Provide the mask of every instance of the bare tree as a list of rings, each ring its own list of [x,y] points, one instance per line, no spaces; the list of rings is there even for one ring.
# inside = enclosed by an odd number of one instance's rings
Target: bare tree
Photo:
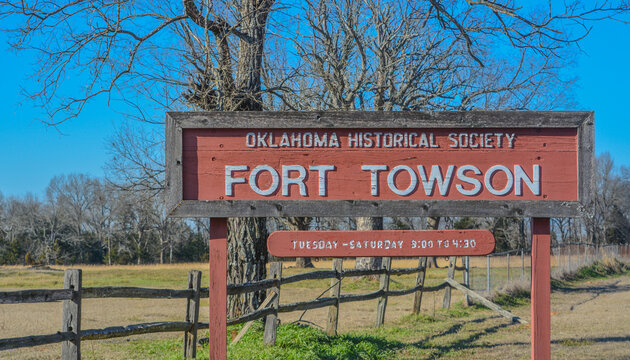
[[[282,100],[277,106],[295,110],[462,110],[485,109],[549,109],[568,105],[570,80],[560,78],[560,70],[568,64],[575,43],[588,33],[587,23],[591,20],[620,16],[628,7],[626,3],[597,5],[587,9],[578,4],[568,4],[563,8],[550,4],[536,15],[527,14],[527,10],[514,7],[510,2],[488,1],[463,2],[438,1],[414,2],[398,1],[306,0],[299,12],[307,26],[299,28],[297,35],[291,38],[298,64],[279,75],[266,73],[266,88],[277,89],[275,93]],[[357,230],[382,230],[382,219],[357,218]],[[357,267],[379,267],[378,259],[361,258],[357,260]],[[440,218],[431,218],[428,228],[438,229]],[[568,33],[567,25],[575,29],[575,33]],[[274,65],[285,63],[276,59]]]
[[[97,240],[103,247],[107,249],[107,264],[112,265],[112,241],[115,223],[115,217],[119,203],[118,196],[118,192],[108,184],[96,179],[92,182],[91,191],[92,202],[88,210],[86,222],[91,232],[96,236]]]
[[[517,8],[512,1],[445,1],[431,0],[422,2],[326,0],[286,4],[297,8],[293,11],[273,11],[283,7],[272,0],[211,1],[184,0],[180,3],[120,0],[106,2],[74,1],[68,3],[0,0],[0,11],[5,29],[11,31],[13,48],[34,50],[41,55],[32,87],[25,89],[33,101],[48,111],[45,123],[58,124],[77,115],[89,101],[101,96],[124,102],[135,116],[149,122],[162,123],[152,115],[167,109],[198,109],[210,111],[264,110],[265,105],[296,110],[319,109],[373,110],[504,109],[546,108],[567,101],[563,97],[570,83],[559,74],[573,45],[588,33],[589,21],[621,17],[628,7],[625,2],[596,4],[586,8],[579,3],[549,3],[545,9]],[[262,279],[265,275],[265,219],[230,219],[229,224],[230,281]],[[231,317],[256,306],[261,299],[260,294],[249,298],[230,300]],[[65,80],[69,74],[77,75],[83,86],[77,89]],[[361,220],[373,229],[381,220]],[[264,51],[268,41],[273,51]]]
[[[72,229],[74,236],[74,241],[79,242],[86,228],[89,210],[93,207],[94,197],[94,184],[95,180],[84,174],[71,174],[53,177],[49,185],[47,191],[47,196],[61,208],[67,218],[67,220]]]

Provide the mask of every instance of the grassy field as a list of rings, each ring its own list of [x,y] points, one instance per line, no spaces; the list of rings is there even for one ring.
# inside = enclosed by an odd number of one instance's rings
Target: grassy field
[[[527,325],[514,325],[484,308],[462,306],[462,296],[455,290],[453,304],[450,310],[441,309],[442,292],[425,294],[421,316],[409,316],[412,296],[390,298],[385,327],[373,329],[377,301],[343,304],[340,311],[340,337],[327,337],[319,328],[325,327],[327,309],[282,314],[277,347],[267,347],[262,344],[262,327],[258,322],[240,343],[228,349],[230,359],[406,359],[461,358],[474,359],[529,358],[529,329]],[[630,316],[621,310],[630,304],[630,274],[608,278],[592,278],[562,285],[552,296],[553,357],[581,359],[602,358],[593,354],[604,355],[608,359],[630,358],[630,336]],[[185,300],[85,299],[83,306],[83,329],[165,320],[184,320]],[[203,283],[207,285],[207,264],[180,264],[174,265],[120,266],[82,266],[84,286],[128,286],[184,288],[189,270],[198,269],[204,273]],[[166,333],[81,343],[85,359],[181,359],[183,335],[179,333]],[[0,338],[52,333],[59,330],[61,319],[61,303],[0,305]],[[63,268],[38,270],[21,267],[1,267],[0,272],[0,289],[61,288],[63,281]],[[282,288],[281,302],[285,303],[316,298],[330,285],[330,280],[314,280],[290,284]],[[0,352],[0,358],[23,359],[55,359],[59,357],[60,344]],[[379,288],[377,281],[347,279],[343,281],[342,293],[361,293]],[[392,290],[414,286],[415,275],[392,277]],[[427,273],[427,285],[441,283],[446,275],[445,269],[430,269]],[[529,306],[517,301],[510,309],[523,318],[529,320]],[[417,261],[395,260],[394,267],[411,267],[417,265]],[[283,274],[288,275],[304,271],[286,263]],[[208,308],[206,299],[202,304],[201,321],[207,321]],[[331,261],[314,262],[317,268],[330,269]],[[227,341],[238,332],[239,326],[229,328]],[[207,358],[207,348],[200,347],[200,359]],[[313,326],[293,324],[300,318]],[[355,265],[348,260],[343,266],[349,268]]]

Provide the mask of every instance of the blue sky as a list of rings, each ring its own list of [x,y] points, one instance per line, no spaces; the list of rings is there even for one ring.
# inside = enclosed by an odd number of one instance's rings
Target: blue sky
[[[94,176],[104,176],[103,166],[109,158],[108,143],[116,126],[125,120],[116,110],[116,104],[108,105],[104,97],[86,107],[80,116],[63,124],[57,129],[49,127],[35,120],[40,112],[20,96],[20,86],[29,82],[28,75],[33,72],[32,59],[23,54],[11,52],[7,47],[5,35],[0,32],[0,49],[3,55],[0,59],[0,68],[3,69],[0,90],[1,105],[0,110],[0,161],[3,170],[0,176],[0,192],[5,196],[21,196],[29,192],[42,196],[52,176],[71,173],[84,173]],[[627,67],[630,63],[630,25],[608,22],[595,24],[591,34],[580,44],[584,52],[578,59],[577,66],[572,71],[578,78],[576,93],[578,104],[576,110],[594,110],[596,122],[596,153],[609,152],[617,165],[630,166],[630,113],[627,109],[630,92],[630,72]]]

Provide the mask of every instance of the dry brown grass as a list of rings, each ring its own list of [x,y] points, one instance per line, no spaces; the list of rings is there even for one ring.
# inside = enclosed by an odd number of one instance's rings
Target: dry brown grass
[[[620,277],[590,280],[552,294],[552,351],[554,358],[589,359],[596,358],[619,359],[630,358],[630,313],[624,310],[630,305],[630,275]],[[83,329],[165,320],[182,320],[185,313],[185,300],[88,299],[83,302]],[[463,327],[479,346],[464,357],[472,359],[529,358],[530,329],[526,326],[507,325],[503,318],[495,317],[489,312],[483,311],[475,315],[481,319],[478,323],[466,322]],[[84,270],[84,281],[98,283],[109,281],[109,285],[117,285],[134,277],[149,277],[133,281],[183,289],[188,269],[199,269],[207,273],[207,264],[177,264],[110,267],[104,266],[81,266]],[[58,332],[61,325],[61,303],[0,305],[0,338]],[[376,300],[341,305],[339,329],[342,332],[373,327],[376,314]],[[154,334],[131,338],[83,343],[84,354],[96,359],[130,357],[118,345],[141,338],[154,339],[168,337],[180,338],[181,334]],[[21,276],[20,282],[24,284],[43,284],[62,275],[62,271],[46,271],[32,270],[21,267],[1,267],[0,272],[0,287],[17,283],[12,277]],[[323,280],[318,283],[308,284],[297,283],[282,288],[281,303],[312,299],[321,294],[331,281]],[[0,352],[0,358],[21,359],[57,359],[60,351],[59,344],[40,347]],[[392,324],[399,318],[409,313],[413,299],[409,296],[389,298],[386,324]],[[430,316],[441,307],[443,292],[424,294],[422,312]],[[318,309],[306,313],[302,319],[324,328],[328,309]],[[368,288],[378,288],[378,283],[355,283],[343,281],[349,287],[341,292],[366,292]],[[444,269],[428,269],[427,280],[438,282],[446,276]],[[417,267],[417,260],[394,260],[394,267]],[[282,323],[290,323],[300,318],[301,312],[280,315]],[[528,305],[513,309],[517,315],[529,321],[530,315]],[[406,286],[414,282],[414,275],[403,277],[393,277],[394,281]],[[201,321],[208,321],[208,302],[204,299],[200,313]],[[286,263],[283,273],[288,275],[305,271]],[[317,269],[331,269],[332,261],[319,261],[314,263]],[[453,302],[458,302],[464,298],[455,290]],[[344,268],[354,267],[353,261],[344,261]],[[440,267],[446,264],[445,259],[440,259]],[[41,287],[61,287],[56,284]],[[444,339],[445,347],[450,343]]]

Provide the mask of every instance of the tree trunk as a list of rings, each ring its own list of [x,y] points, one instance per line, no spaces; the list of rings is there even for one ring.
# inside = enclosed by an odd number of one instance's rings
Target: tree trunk
[[[287,224],[290,230],[295,230],[300,231],[309,230],[311,225],[312,217],[292,217],[287,219]],[[313,268],[314,266],[311,260],[311,258],[307,257],[297,257],[296,260],[296,268]]]
[[[173,242],[172,238],[169,238],[169,264],[172,264],[173,262]]]
[[[356,220],[356,226],[357,230],[383,230],[383,218],[379,217],[357,217]],[[357,257],[356,260],[355,269],[369,269],[373,270],[380,269],[382,264],[382,257]],[[378,279],[378,275],[373,278]]]
[[[107,237],[108,257],[108,265],[111,266],[112,264],[111,258],[112,254],[111,253],[111,236],[109,236]]]
[[[238,29],[242,35],[238,41],[238,50],[234,51],[231,47],[237,42],[229,42],[230,28],[220,21],[208,28],[205,13],[198,9],[193,1],[184,1],[186,15],[198,26],[206,27],[215,37],[219,59],[216,74],[201,71],[199,75],[206,78],[211,85],[218,74],[218,86],[223,102],[219,105],[212,95],[193,92],[192,98],[211,97],[206,101],[191,101],[196,105],[208,111],[262,111],[262,80],[263,54],[267,20],[273,1],[244,0],[239,3]],[[267,234],[265,218],[228,218],[227,278],[228,284],[250,282],[264,279],[266,275],[267,250],[266,246]],[[264,299],[264,290],[237,296],[230,296],[227,301],[228,317],[235,317],[256,309]]]
[[[228,284],[233,284],[249,282],[264,279],[266,275],[267,250],[266,245],[267,233],[266,222],[265,218],[228,218],[227,278]],[[265,291],[257,291],[228,297],[228,318],[236,317],[255,310],[264,299]]]
[[[297,258],[296,259],[296,268],[314,268],[314,266],[312,262],[310,257],[299,257]]]
[[[428,218],[427,219],[427,229],[430,230],[437,230],[439,229],[440,217],[430,217]],[[437,269],[439,267],[437,263],[437,258],[435,257],[430,257],[428,258],[427,267],[430,267],[429,268],[433,267]]]
[[[160,253],[159,258],[160,264],[164,264],[164,252],[165,248],[164,245],[164,241],[163,236],[160,236]]]

